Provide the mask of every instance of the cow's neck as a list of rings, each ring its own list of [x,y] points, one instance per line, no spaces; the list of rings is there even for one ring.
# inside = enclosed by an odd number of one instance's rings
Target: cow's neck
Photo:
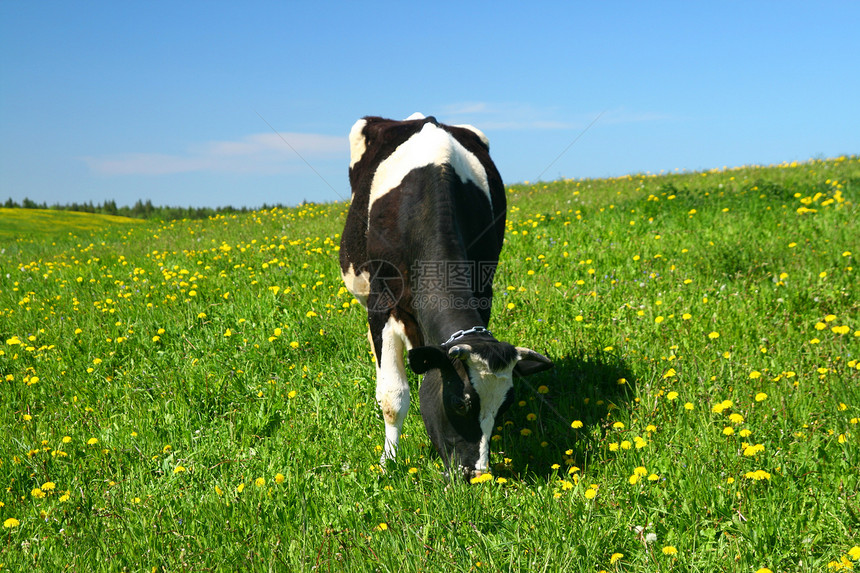
[[[441,344],[447,341],[455,332],[468,330],[477,327],[486,327],[487,325],[477,311],[472,309],[453,309],[429,308],[419,313],[419,318],[426,344]]]

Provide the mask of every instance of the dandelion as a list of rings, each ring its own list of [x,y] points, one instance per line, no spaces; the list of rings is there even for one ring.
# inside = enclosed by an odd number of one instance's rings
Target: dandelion
[[[532,434],[532,430],[528,428],[524,428],[520,430],[520,434],[525,437],[526,437]]]
[[[676,376],[677,372],[674,368],[669,368],[663,376],[664,379],[670,378]]]
[[[46,496],[45,492],[39,488],[35,488],[31,490],[31,495],[33,498],[40,499],[45,498]]]
[[[18,520],[14,518],[9,518],[5,520],[3,524],[5,528],[9,529],[14,528],[19,526],[20,524],[19,520]]]
[[[178,474],[186,471],[186,469],[184,466],[180,465],[179,465],[177,466],[176,466],[173,472],[174,474]]]
[[[623,422],[618,421],[618,422],[613,423],[612,427],[617,430],[621,430],[625,427]]]
[[[543,385],[542,385],[537,388],[538,393],[542,394],[546,394],[549,392],[549,388],[547,386]]]
[[[582,428],[583,426],[583,422],[579,420],[574,420],[571,424],[571,428],[576,429]]]
[[[713,340],[719,338],[720,334],[718,332],[714,331],[713,331],[708,334],[708,338]]]
[[[679,394],[675,391],[670,391],[666,396],[667,400],[672,401],[678,398]]]
[[[245,487],[245,483],[241,483],[237,486],[236,490],[238,493],[242,493]]]
[[[92,437],[86,441],[87,445],[94,445],[98,443],[98,439],[94,437]]]
[[[494,480],[492,474],[488,473],[484,473],[480,475],[470,479],[470,484],[478,484]]]
[[[771,474],[763,470],[757,470],[749,472],[744,474],[744,478],[751,479],[757,481],[766,480],[770,480]]]
[[[215,485],[214,488],[216,493],[219,497],[222,496],[223,496],[223,490],[217,485]]]
[[[763,567],[759,569],[754,573],[774,573],[770,569],[766,567]]]
[[[767,399],[767,394],[763,392],[760,392],[755,395],[755,399],[757,402],[761,402]]]
[[[255,486],[259,488],[260,488],[264,487],[266,482],[265,478],[261,477],[257,477],[255,481]]]
[[[760,372],[753,370],[749,375],[749,379],[756,379],[760,378],[761,374]]]
[[[690,402],[686,402],[684,406],[685,410],[690,411],[691,411],[694,409],[694,405]]]
[[[610,558],[610,564],[615,564],[616,562],[624,557],[624,554],[620,553],[613,553]]]
[[[284,482],[285,478],[285,476],[281,473],[277,473],[274,479],[277,484],[280,484]]]
[[[597,490],[595,488],[591,487],[587,489],[586,489],[583,495],[587,500],[591,500],[595,498],[597,494]]]
[[[723,429],[722,433],[727,436],[730,436],[734,434],[734,429],[730,426],[728,426]]]
[[[743,423],[744,421],[744,416],[738,413],[733,413],[729,415],[729,419],[732,423],[739,424]]]
[[[669,556],[678,554],[677,553],[677,549],[673,546],[666,546],[662,548],[662,552],[663,554]]]
[[[48,482],[42,484],[41,489],[44,491],[50,491],[55,489],[56,485],[54,482]]]
[[[751,457],[757,455],[759,452],[764,451],[765,448],[763,444],[758,444],[745,447],[743,451],[743,455],[747,457]]]

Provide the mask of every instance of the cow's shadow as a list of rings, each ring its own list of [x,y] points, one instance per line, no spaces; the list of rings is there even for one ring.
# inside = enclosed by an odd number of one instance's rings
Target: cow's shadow
[[[616,419],[612,412],[616,409],[624,409],[627,403],[635,399],[635,381],[623,360],[616,355],[598,350],[590,353],[580,350],[556,360],[553,369],[529,378],[515,378],[516,398],[512,407],[500,420],[503,429],[501,441],[508,450],[495,453],[497,473],[502,476],[507,472],[519,478],[545,478],[565,474],[569,465],[574,464],[580,467],[595,461],[595,457],[601,455],[602,449],[599,444]],[[574,422],[581,422],[581,427],[572,427]]]

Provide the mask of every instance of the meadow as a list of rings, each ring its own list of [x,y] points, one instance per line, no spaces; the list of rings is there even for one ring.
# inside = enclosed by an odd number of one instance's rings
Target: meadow
[[[555,369],[516,383],[517,399],[493,435],[493,475],[471,485],[447,481],[422,425],[415,391],[397,462],[378,467],[384,428],[374,398],[374,368],[366,336],[366,313],[342,285],[336,260],[346,203],[317,204],[208,218],[0,238],[0,571],[580,571],[815,572],[860,569],[860,302],[858,296],[860,156],[797,163],[605,179],[579,179],[510,186],[506,242],[496,278],[492,331],[500,339],[532,348],[554,359]]]

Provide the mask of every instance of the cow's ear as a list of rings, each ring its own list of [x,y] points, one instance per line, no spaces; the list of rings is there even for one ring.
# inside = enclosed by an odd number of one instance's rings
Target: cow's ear
[[[519,360],[514,368],[514,372],[521,376],[526,376],[547,370],[554,366],[553,362],[548,358],[530,349],[522,347],[517,347],[517,351]]]
[[[423,374],[429,370],[436,368],[440,368],[446,365],[450,366],[450,362],[444,349],[440,346],[424,346],[411,349],[408,353],[408,363],[410,368],[417,374]]]

